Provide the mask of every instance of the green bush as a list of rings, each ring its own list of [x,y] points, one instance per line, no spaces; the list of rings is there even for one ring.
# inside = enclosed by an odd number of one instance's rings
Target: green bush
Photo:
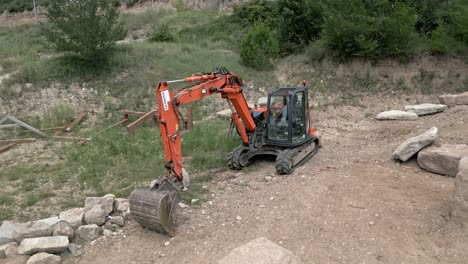
[[[466,51],[468,50],[468,0],[461,0],[453,4],[450,8],[450,16],[444,21],[439,19],[439,27],[433,31],[430,41],[430,48],[433,53],[443,54],[446,53],[456,53]]]
[[[240,46],[240,55],[245,65],[252,67],[256,69],[268,69],[273,67],[270,60],[278,55],[279,49],[278,42],[276,37],[267,24],[263,22],[256,22],[243,38],[241,39]]]
[[[117,21],[119,14],[117,8],[112,0],[82,0],[78,1],[58,0],[51,0],[48,6],[48,23],[44,25],[43,32],[45,37],[58,51],[70,53],[79,56],[83,64],[98,68],[106,64],[113,52],[115,41],[126,35],[121,25]]]
[[[345,3],[337,0],[332,0],[325,17],[325,21],[323,26],[322,37],[327,44],[328,48],[336,52],[340,58],[357,57],[366,57],[374,59],[390,56],[403,57],[410,55],[418,39],[414,26],[416,22],[417,16],[413,9],[404,3],[393,3],[383,0],[377,0],[372,2],[368,2],[360,0],[351,0]]]
[[[321,9],[320,1],[312,0],[298,0],[296,1],[282,0],[277,1],[277,21],[276,21],[281,49],[282,53],[291,53],[299,50],[306,46],[310,42],[316,40],[319,36],[323,20],[322,7]]]
[[[257,21],[263,21],[271,26],[275,22],[273,22],[277,14],[275,2],[270,1],[266,0],[254,0],[254,1],[234,6],[233,13],[232,17],[234,21],[240,24],[245,27],[251,26]]]
[[[151,41],[156,42],[169,42],[174,40],[175,38],[170,29],[167,23],[163,23],[162,25],[154,29],[153,28],[153,32],[150,38]]]

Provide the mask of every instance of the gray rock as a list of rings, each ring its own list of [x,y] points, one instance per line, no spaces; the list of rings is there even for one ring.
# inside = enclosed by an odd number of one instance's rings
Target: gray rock
[[[400,120],[404,121],[409,120],[416,120],[418,117],[418,115],[412,112],[408,112],[397,110],[389,110],[391,111],[387,111],[379,113],[376,117],[377,120]]]
[[[468,105],[468,92],[466,92],[461,94],[455,95],[445,95],[439,96],[439,101],[442,103],[440,104],[444,104],[448,106],[463,105]]]
[[[120,212],[126,212],[129,207],[129,201],[128,199],[120,198],[116,198],[114,202],[114,207],[115,211]]]
[[[468,154],[467,156],[463,158],[460,160],[458,169],[459,171],[457,175],[456,174],[455,185],[455,189],[454,193],[455,195],[456,206],[463,210],[468,211]]]
[[[96,239],[99,235],[99,228],[96,224],[93,224],[89,225],[84,225],[79,227],[77,231],[77,233],[78,237],[86,241],[91,241]]]
[[[13,233],[13,237],[19,244],[23,239],[28,238],[33,238],[38,237],[51,236],[52,232],[52,228],[47,224],[43,222],[39,222],[35,221],[37,222],[33,222],[22,224],[18,224],[14,232]]]
[[[61,221],[58,216],[53,217],[48,218],[39,220],[35,221],[37,222],[41,222],[47,224],[52,227],[54,227],[54,225]]]
[[[124,218],[121,216],[114,216],[116,217],[110,216],[109,219],[110,223],[116,224],[122,227],[125,225]]]
[[[117,230],[118,228],[119,227],[115,224],[112,224],[112,223],[108,221],[108,223],[107,221],[103,227],[105,229],[109,230],[113,232]]]
[[[0,246],[0,259],[17,255],[18,244],[15,242],[10,242],[10,243]]]
[[[298,264],[302,263],[301,260],[292,253],[284,248],[278,245],[263,237],[261,237],[251,241],[246,244],[239,247],[231,251],[227,256],[217,262],[219,264],[286,264]]]
[[[105,220],[107,215],[108,215],[105,210],[103,210],[101,205],[100,204],[96,204],[84,214],[84,220],[88,225],[92,224],[101,225],[105,224]]]
[[[404,107],[406,111],[415,113],[419,116],[427,115],[442,112],[448,109],[448,105],[438,104],[420,104],[418,105],[409,105]]]
[[[65,251],[68,247],[69,243],[68,237],[64,236],[55,236],[53,237],[48,237],[28,238],[23,240],[20,245],[18,249],[18,253],[22,255],[29,255],[40,252],[55,253],[61,253]]]
[[[70,243],[68,247],[68,250],[72,256],[78,256],[80,255],[82,250],[82,246],[74,243]]]
[[[102,209],[107,213],[107,215],[113,212],[114,211],[114,207],[115,195],[111,194],[108,194],[102,197],[87,197],[85,201],[85,211],[91,210],[95,205],[101,205]]]
[[[459,162],[463,157],[468,156],[468,145],[447,145],[449,144],[438,147],[432,146],[425,148],[419,152],[417,160],[418,164],[421,168],[426,170],[432,172],[453,177],[457,176],[458,170]]]
[[[68,223],[75,229],[82,225],[83,218],[85,210],[84,208],[74,208],[60,213],[59,216],[60,220],[66,221]]]
[[[111,237],[113,234],[113,232],[107,229],[104,229],[103,231],[103,235],[106,237]]]
[[[29,258],[26,264],[60,264],[61,262],[61,257],[56,255],[50,254],[43,252],[35,254]]]
[[[0,245],[2,245],[7,244],[11,242],[15,242],[15,240],[13,237],[14,230],[16,229],[16,224],[12,222],[8,221],[4,221],[0,227]]]
[[[74,231],[72,226],[66,222],[64,221],[62,221],[54,225],[52,236],[67,236],[69,239],[70,240],[72,239],[74,235]]]
[[[425,132],[417,136],[409,138],[399,145],[399,146],[393,153],[393,158],[405,162],[411,158],[412,156],[425,147],[431,144],[437,138],[438,134],[438,130],[436,127],[432,127],[432,128]]]

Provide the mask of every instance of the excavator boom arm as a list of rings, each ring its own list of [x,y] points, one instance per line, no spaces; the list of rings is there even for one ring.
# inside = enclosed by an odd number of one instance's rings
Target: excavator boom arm
[[[184,123],[178,107],[204,98],[215,94],[219,94],[230,102],[233,108],[232,119],[241,135],[244,144],[248,144],[249,140],[248,133],[253,132],[256,128],[256,126],[241,88],[243,84],[242,80],[236,75],[232,74],[211,73],[198,76],[188,77],[180,80],[170,81],[164,81],[159,84],[155,91],[158,99],[158,114],[160,125],[160,129],[165,155],[166,163],[165,167],[169,174],[176,177],[182,182],[182,166],[181,133],[184,129]],[[176,95],[169,89],[168,84],[182,82],[188,83],[193,82],[198,82],[196,85],[185,88]]]

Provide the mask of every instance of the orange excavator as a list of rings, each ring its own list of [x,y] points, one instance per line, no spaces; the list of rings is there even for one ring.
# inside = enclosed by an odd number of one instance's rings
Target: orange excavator
[[[181,135],[186,130],[188,125],[179,108],[184,105],[217,94],[226,100],[232,112],[231,120],[242,140],[242,144],[226,155],[229,169],[239,170],[251,164],[258,156],[265,155],[276,156],[276,170],[278,174],[291,174],[295,168],[303,164],[318,152],[320,145],[319,139],[311,125],[308,97],[308,91],[305,80],[302,87],[281,88],[269,93],[266,105],[261,105],[251,109],[244,96],[242,88],[244,82],[239,76],[231,73],[224,67],[214,68],[211,73],[195,74],[190,77],[178,80],[160,82],[155,92],[158,100],[158,118],[166,162],[165,167],[167,174],[158,178],[151,187],[135,189],[130,196],[130,210],[133,218],[143,227],[174,236],[173,211],[180,200],[179,192],[189,188],[190,182],[188,173],[183,169]],[[168,86],[176,83],[196,83],[184,88],[175,94]]]

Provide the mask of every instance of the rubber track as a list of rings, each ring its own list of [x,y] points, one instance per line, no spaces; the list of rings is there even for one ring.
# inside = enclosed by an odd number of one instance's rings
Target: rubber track
[[[275,167],[278,174],[283,175],[290,174],[294,172],[295,168],[296,168],[302,165],[306,162],[311,158],[317,154],[318,150],[321,146],[318,138],[314,138],[310,141],[315,144],[315,148],[305,157],[294,166],[290,168],[290,162],[298,152],[301,149],[306,146],[309,142],[302,145],[293,149],[285,150],[279,154],[276,160],[276,164]]]
[[[227,154],[228,167],[231,169],[237,170],[241,170],[242,168],[241,164],[240,163],[240,157],[243,150],[244,149],[243,146],[239,146],[232,151]]]

